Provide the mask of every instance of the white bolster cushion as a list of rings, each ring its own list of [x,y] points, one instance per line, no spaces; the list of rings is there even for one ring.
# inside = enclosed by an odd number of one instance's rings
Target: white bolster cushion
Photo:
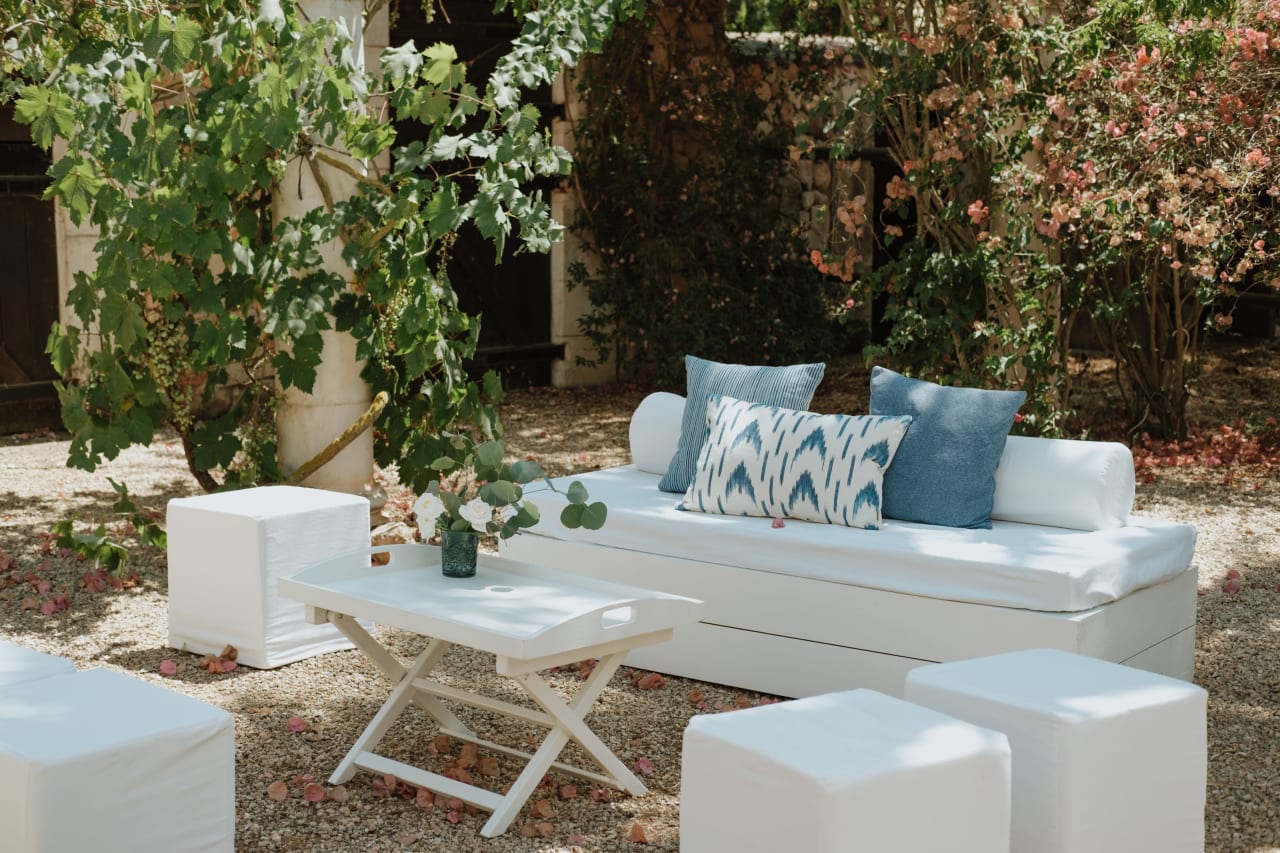
[[[1121,443],[1044,438],[1010,435],[997,468],[992,519],[1090,531],[1127,526],[1135,495],[1135,474],[1131,451]]]
[[[655,392],[645,397],[635,411],[630,422],[629,435],[630,447],[633,463],[638,470],[661,475],[665,474],[678,447],[681,431],[685,400],[684,396],[667,392]]]

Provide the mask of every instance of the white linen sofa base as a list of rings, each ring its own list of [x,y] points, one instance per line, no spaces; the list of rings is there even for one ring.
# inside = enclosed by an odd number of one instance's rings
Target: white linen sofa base
[[[704,600],[706,609],[703,621],[679,628],[671,641],[631,652],[626,663],[630,666],[782,696],[802,697],[863,687],[901,697],[907,673],[917,666],[1037,647],[1062,649],[1189,680],[1194,667],[1196,572],[1189,568],[1167,581],[1137,591],[1111,603],[1076,612],[1050,612],[946,600],[771,572],[690,560],[540,536],[526,532],[505,541],[504,555],[609,581],[627,583]]]
[[[997,474],[992,530],[967,530],[888,520],[876,531],[790,520],[778,530],[766,519],[676,510],[681,495],[657,491],[657,482],[674,450],[684,398],[659,392],[643,400],[630,423],[633,464],[557,480],[559,491],[534,494],[543,518],[539,526],[501,543],[505,555],[594,577],[696,598],[706,602],[703,621],[677,630],[674,641],[635,651],[627,662],[633,666],[784,696],[800,697],[866,687],[901,697],[906,675],[913,667],[1038,647],[1061,649],[1189,680],[1193,674],[1197,577],[1191,563],[1197,533],[1190,525],[1129,516],[1135,487],[1131,454],[1119,444],[1011,437]],[[599,531],[567,530],[557,522],[565,488],[575,479],[609,507],[608,523]]]

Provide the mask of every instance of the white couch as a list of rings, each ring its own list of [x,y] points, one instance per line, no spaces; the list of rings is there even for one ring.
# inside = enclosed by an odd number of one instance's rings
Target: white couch
[[[544,519],[538,526],[504,542],[505,555],[580,573],[702,599],[707,603],[703,621],[680,630],[673,641],[633,652],[629,665],[784,696],[804,696],[864,686],[901,697],[906,673],[915,666],[1035,647],[1064,649],[1185,679],[1192,678],[1197,584],[1191,562],[1196,536],[1193,526],[1130,516],[1134,492],[1132,456],[1121,444],[1010,436],[997,472],[992,529],[959,529],[885,519],[879,531],[791,520],[778,528],[767,518],[716,515],[678,510],[680,495],[658,491],[657,484],[677,445],[684,399],[661,392],[643,400],[630,424],[633,464],[564,478],[558,487],[578,479],[609,508],[608,523],[599,531],[567,530],[557,522],[563,496],[549,491],[534,496]]]

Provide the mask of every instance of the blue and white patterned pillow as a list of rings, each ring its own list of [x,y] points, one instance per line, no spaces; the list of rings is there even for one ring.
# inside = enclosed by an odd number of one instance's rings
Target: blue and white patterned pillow
[[[881,520],[883,478],[910,424],[910,416],[859,416],[823,415],[740,401],[729,397],[711,397],[707,407],[708,436],[700,454],[693,480],[680,505],[680,509],[720,514],[791,518],[877,530]]]

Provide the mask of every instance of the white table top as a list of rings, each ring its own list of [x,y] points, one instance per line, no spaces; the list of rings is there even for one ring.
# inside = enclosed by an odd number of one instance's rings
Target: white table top
[[[441,573],[439,547],[426,545],[377,546],[348,553],[309,567],[278,582],[278,594],[314,606],[520,660],[531,660],[663,630],[700,619],[702,601],[599,580],[481,553],[474,578],[447,578]],[[370,566],[370,553],[390,553],[388,565]]]

